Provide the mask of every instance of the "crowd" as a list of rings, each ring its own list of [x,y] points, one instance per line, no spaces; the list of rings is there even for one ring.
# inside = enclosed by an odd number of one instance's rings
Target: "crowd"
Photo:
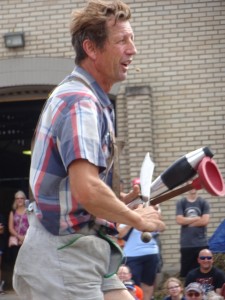
[[[181,269],[178,277],[170,277],[163,283],[163,290],[165,294],[164,300],[180,300],[199,299],[218,300],[223,299],[222,292],[222,288],[225,281],[225,273],[213,265],[213,254],[208,248],[206,233],[206,226],[209,220],[209,205],[205,200],[197,196],[197,190],[192,190],[188,192],[187,197],[178,201],[176,210],[177,222],[181,227]],[[162,257],[159,240],[159,232],[153,232],[151,241],[145,244],[141,239],[141,232],[130,226],[123,224],[118,224],[117,228],[118,230],[117,241],[123,249],[125,257],[122,264],[119,268],[117,274],[119,278],[134,298],[138,300],[149,300],[154,298],[154,291],[156,284],[157,273],[161,271],[162,263]],[[13,268],[20,248],[22,244],[29,225],[25,206],[26,194],[22,191],[15,192],[13,205],[8,217],[8,228],[4,216],[0,214],[0,266],[2,261],[2,256],[7,246],[10,257],[11,267]],[[202,219],[208,220],[199,226],[193,226],[193,222],[200,220],[195,210],[196,206]],[[194,242],[191,234],[197,236],[198,231],[204,242]],[[4,284],[0,267],[0,294],[4,294],[3,286]],[[188,235],[189,239],[189,246],[193,242],[193,247],[182,248]],[[189,266],[184,258],[184,254],[191,256],[187,258]],[[132,183],[139,184],[137,179]],[[191,227],[188,233],[187,227]],[[125,194],[122,191],[121,195]],[[201,227],[205,228],[202,231]],[[202,217],[205,213],[206,216]]]
[[[197,195],[197,190],[194,189],[187,192],[186,196],[176,202],[176,218],[177,224],[181,226],[180,235],[180,271],[177,277],[170,277],[164,282],[162,292],[165,296],[164,300],[207,299],[223,299],[225,284],[225,273],[214,265],[213,254],[208,245],[207,231],[207,227],[210,217],[210,207],[208,201]],[[118,270],[118,277],[126,283],[129,279],[129,290],[133,279],[133,290],[137,291],[137,287],[142,290],[142,296],[135,294],[135,299],[140,299],[149,300],[154,298],[154,291],[157,272],[157,266],[161,267],[162,261],[162,255],[159,247],[158,234],[153,232],[151,241],[147,243],[142,242],[141,237],[141,233],[127,225],[118,224],[118,239],[124,239],[123,246],[125,257],[123,266]],[[128,274],[128,277],[121,276],[122,272]],[[136,179],[131,183],[139,184],[138,180]]]
[[[191,247],[185,250],[181,248],[181,269],[178,277],[170,277],[163,283],[164,300],[193,300],[193,298],[199,300],[219,300],[224,299],[222,295],[222,288],[225,283],[225,273],[213,265],[213,254],[208,248],[206,236],[204,236],[204,243],[200,243],[201,247],[196,243]],[[123,249],[125,257],[123,263],[119,268],[117,274],[119,278],[123,283],[135,300],[147,300],[154,299],[154,289],[156,285],[156,279],[157,273],[161,271],[162,261],[162,257],[159,245],[159,233],[153,231],[151,240],[148,244],[141,241],[141,232],[127,225],[117,224],[118,233],[117,240],[119,244]],[[7,246],[9,251],[11,266],[13,268],[20,248],[22,244],[29,225],[25,206],[26,194],[22,191],[15,192],[13,205],[8,217],[8,229],[4,216],[0,214],[0,266],[2,262],[2,256]],[[201,215],[207,214],[207,221],[204,225],[204,233],[206,234],[206,224],[209,220],[209,206],[203,198],[198,198],[196,190],[188,191],[187,198],[180,199],[177,203],[177,223],[188,228],[187,224],[193,224],[192,219],[199,220],[194,211],[195,206],[202,209]],[[188,260],[191,266],[188,266],[183,256],[185,251],[192,257],[195,252],[195,248],[199,250],[194,258],[191,264],[189,256]],[[183,245],[183,235],[187,234],[192,242],[190,235],[197,232],[199,228],[191,228],[192,232],[187,233],[187,228],[184,233],[181,227],[181,245]],[[3,286],[4,284],[0,268],[0,294],[4,294]],[[190,202],[191,206],[181,204],[185,201]],[[135,184],[139,184],[137,180],[134,180]],[[197,203],[197,198],[202,204]],[[183,270],[187,270],[185,274]],[[204,211],[204,204],[206,208]],[[190,255],[191,251],[194,252]],[[190,206],[191,213],[189,211]]]

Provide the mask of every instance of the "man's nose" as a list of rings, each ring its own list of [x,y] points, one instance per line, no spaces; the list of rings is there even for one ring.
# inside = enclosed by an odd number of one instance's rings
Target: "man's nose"
[[[133,55],[137,54],[137,50],[135,44],[133,40],[131,40],[129,44],[129,46],[127,50],[127,52],[129,55]]]

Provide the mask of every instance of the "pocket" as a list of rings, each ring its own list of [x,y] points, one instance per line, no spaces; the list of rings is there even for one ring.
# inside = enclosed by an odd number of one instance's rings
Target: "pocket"
[[[110,253],[111,251],[109,243],[97,236],[93,235],[80,235],[79,238],[69,245],[60,247],[61,249],[58,248],[58,253],[57,255],[59,259],[61,271],[66,285],[75,286],[77,289],[79,285],[101,285],[103,276],[108,272],[108,268],[110,259]]]
[[[120,265],[122,264],[124,257],[123,252],[119,245],[108,235],[103,233],[100,228],[100,230],[98,232],[99,237],[100,237],[109,243],[111,249],[109,265],[107,274],[104,275],[104,278],[108,278],[113,276],[113,275],[117,273],[118,270]]]

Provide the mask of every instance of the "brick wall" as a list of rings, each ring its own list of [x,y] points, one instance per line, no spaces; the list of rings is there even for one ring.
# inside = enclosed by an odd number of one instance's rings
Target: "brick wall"
[[[225,115],[224,111],[225,99],[225,79],[224,74],[225,60],[225,1],[138,1],[130,3],[133,10],[133,20],[132,24],[135,32],[136,45],[139,51],[134,62],[135,68],[131,71],[127,85],[132,86],[149,85],[152,91],[151,106],[151,112],[152,132],[148,138],[153,141],[152,145],[141,145],[138,135],[138,129],[142,128],[142,136],[149,136],[144,130],[143,123],[144,118],[138,114],[134,115],[134,124],[139,116],[140,125],[136,125],[136,135],[130,141],[128,135],[128,146],[136,144],[137,153],[133,159],[136,163],[136,177],[141,166],[140,151],[143,159],[145,152],[150,151],[156,164],[154,175],[157,176],[162,172],[174,161],[188,152],[204,146],[209,146],[215,153],[214,158],[225,176],[225,151],[224,147],[225,127]],[[161,235],[164,263],[164,270],[179,270],[179,227],[175,221],[175,204],[178,197],[161,204],[163,216],[168,229]],[[224,217],[224,198],[213,197],[202,190],[198,193],[206,197],[211,204],[211,218],[208,229],[209,237]],[[145,103],[141,97],[135,96],[136,106],[133,106],[133,102],[127,103],[127,107],[133,107],[139,112],[146,109]],[[130,163],[125,162],[123,166],[123,176],[131,175],[127,167]],[[124,126],[123,114],[120,112],[118,116]],[[123,101],[123,92],[119,101]],[[125,108],[121,105],[121,110]]]
[[[139,176],[140,166],[146,152],[150,152],[156,166],[154,175],[157,176],[175,160],[184,154],[203,146],[209,146],[215,153],[215,158],[224,176],[225,174],[225,149],[224,145],[225,129],[225,78],[224,74],[225,66],[225,1],[210,0],[157,0],[126,0],[133,12],[132,24],[135,34],[135,41],[138,52],[129,73],[128,79],[120,85],[120,90],[117,100],[117,112],[118,136],[127,142],[121,157],[121,173],[126,185],[126,190],[130,189],[130,179]],[[60,0],[34,0],[1,0],[0,5],[0,36],[11,31],[25,31],[26,47],[23,49],[5,49],[2,37],[0,41],[0,59],[7,59],[19,57],[43,57],[70,58],[74,56],[68,28],[71,9],[83,6],[84,1]],[[179,270],[179,227],[175,222],[175,198],[162,204],[163,217],[167,225],[166,231],[161,235],[164,264],[164,270]],[[224,198],[213,197],[202,190],[200,193],[210,201],[212,207],[209,231],[210,236],[224,216]]]

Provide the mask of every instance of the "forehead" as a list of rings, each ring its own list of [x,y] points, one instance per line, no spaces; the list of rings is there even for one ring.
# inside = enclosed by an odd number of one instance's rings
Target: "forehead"
[[[200,256],[212,256],[212,254],[210,250],[204,250],[200,252],[199,255]]]
[[[118,271],[119,272],[129,272],[128,268],[125,266],[121,266]]]
[[[129,21],[128,20],[124,20],[120,21],[120,20],[115,23],[115,19],[113,18],[111,18],[107,23],[108,35],[109,33],[110,37],[115,36],[121,36],[128,35],[133,37],[134,35],[133,30]]]
[[[15,196],[16,198],[19,197],[24,197],[23,193],[17,193]]]
[[[174,284],[175,282],[175,284],[178,283],[174,280],[172,280],[168,282],[168,285]]]
[[[180,285],[174,280],[172,280],[168,282],[168,287],[176,285]]]

